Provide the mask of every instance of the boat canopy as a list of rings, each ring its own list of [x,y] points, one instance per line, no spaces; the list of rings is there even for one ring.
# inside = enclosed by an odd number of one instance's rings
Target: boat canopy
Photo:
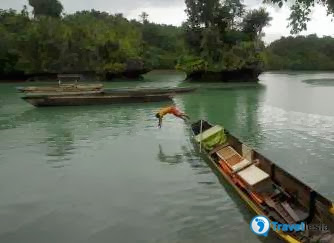
[[[204,148],[209,151],[211,150],[218,145],[224,144],[226,141],[226,135],[225,135],[223,127],[217,125],[208,129],[203,132],[198,134],[195,138],[195,139],[197,142],[202,144],[203,148]]]

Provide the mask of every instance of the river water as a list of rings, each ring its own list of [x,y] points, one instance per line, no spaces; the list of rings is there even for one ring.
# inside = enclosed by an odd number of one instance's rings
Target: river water
[[[203,159],[195,151],[191,142],[189,129],[183,121],[167,116],[164,120],[162,129],[158,129],[154,115],[157,110],[168,103],[48,108],[34,108],[20,99],[14,88],[18,84],[0,84],[0,242],[15,243],[138,242],[259,242],[265,240],[254,235],[249,228],[249,223],[253,215],[228,185],[219,181]],[[192,120],[203,118],[215,123],[223,124],[232,133],[261,152],[282,167],[329,198],[334,200],[333,183],[334,157],[334,73],[317,73],[294,72],[290,73],[265,73],[261,75],[259,85],[249,87],[225,85],[217,83],[192,84],[200,88],[195,93],[176,96],[174,103],[191,116]],[[180,85],[184,74],[173,72],[153,72],[139,82],[124,82],[107,83],[109,87],[138,86],[164,87]],[[279,241],[272,235],[264,241]]]

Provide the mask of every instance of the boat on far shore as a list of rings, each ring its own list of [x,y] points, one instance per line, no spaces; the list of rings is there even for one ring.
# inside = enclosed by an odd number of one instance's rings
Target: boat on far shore
[[[60,80],[57,86],[46,86],[24,87],[18,87],[17,90],[25,94],[22,99],[31,104],[38,107],[41,106],[68,106],[91,105],[111,104],[118,103],[150,102],[154,102],[170,100],[174,95],[178,94],[191,92],[196,90],[196,87],[174,87],[152,88],[131,88],[109,89],[104,88],[103,84],[78,84],[76,79],[75,83],[67,84],[62,84]],[[59,78],[72,78],[79,79],[79,75],[59,75]]]
[[[104,87],[103,84],[99,83],[90,84],[88,83],[77,83],[82,79],[82,75],[78,74],[58,74],[57,76],[58,80],[58,84],[53,86],[36,86],[20,87],[16,87],[16,88],[19,92],[33,94],[38,93],[36,94],[59,93],[64,93],[69,94],[67,93],[90,92],[95,92],[102,91]],[[69,83],[64,83],[64,81],[72,81]]]
[[[196,90],[196,87],[173,87],[151,88],[142,87],[134,88],[118,88],[120,89],[113,88],[105,89],[103,84],[61,84],[57,86],[43,86],[37,87],[39,86],[29,87],[17,87],[16,89],[20,92],[28,94],[58,95],[76,95],[92,93],[97,93],[113,95],[142,95],[165,94],[179,94],[192,92]]]
[[[16,87],[17,91],[24,93],[38,93],[36,94],[45,93],[62,93],[79,92],[83,92],[96,91],[101,92],[103,89],[103,84],[58,84],[60,85],[50,86],[38,86],[20,87]]]
[[[153,94],[179,94],[192,92],[196,90],[198,88],[194,87],[172,87],[152,88],[141,87],[137,88],[132,88],[108,89],[104,89],[103,92],[107,94],[116,95],[134,95]]]
[[[154,94],[132,95],[113,95],[101,93],[96,94],[76,95],[28,95],[21,98],[31,104],[37,107],[50,106],[72,106],[95,105],[117,104],[122,103],[138,103],[153,102],[172,101],[172,94]]]

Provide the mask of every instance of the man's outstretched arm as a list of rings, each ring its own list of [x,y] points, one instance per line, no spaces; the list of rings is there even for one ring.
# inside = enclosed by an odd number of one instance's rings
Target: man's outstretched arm
[[[159,117],[158,127],[161,128],[162,124],[162,119],[163,118]]]

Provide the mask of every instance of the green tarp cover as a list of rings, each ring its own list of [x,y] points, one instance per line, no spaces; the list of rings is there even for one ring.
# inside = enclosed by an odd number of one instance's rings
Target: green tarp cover
[[[195,138],[197,142],[202,143],[202,147],[209,151],[213,149],[217,146],[225,143],[226,141],[226,136],[222,127],[217,125],[205,131],[201,134],[198,134]]]

